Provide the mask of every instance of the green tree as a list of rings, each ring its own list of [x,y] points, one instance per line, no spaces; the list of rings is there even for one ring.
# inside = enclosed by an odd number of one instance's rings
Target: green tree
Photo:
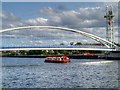
[[[74,42],[70,42],[70,45],[74,45]]]
[[[60,45],[66,45],[64,43],[60,43]]]
[[[25,55],[26,53],[26,51],[25,50],[21,50],[18,52],[22,55]]]
[[[82,45],[82,43],[81,42],[78,42],[74,45],[78,46],[76,45]]]
[[[51,55],[55,53],[54,52],[53,50],[48,50],[48,53],[46,53]]]

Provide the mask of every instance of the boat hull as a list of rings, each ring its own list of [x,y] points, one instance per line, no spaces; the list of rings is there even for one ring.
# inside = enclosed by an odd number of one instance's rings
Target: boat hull
[[[53,61],[49,60],[45,60],[44,62],[51,63],[67,63],[71,61],[61,61],[51,60]]]

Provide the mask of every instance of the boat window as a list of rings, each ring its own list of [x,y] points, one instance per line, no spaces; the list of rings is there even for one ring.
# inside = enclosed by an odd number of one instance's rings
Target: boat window
[[[59,60],[59,58],[56,58],[56,60]]]
[[[61,58],[57,57],[56,60],[61,60]]]
[[[47,58],[47,60],[52,60],[52,58]]]
[[[61,58],[58,59],[61,60]]]
[[[55,58],[52,58],[52,60],[55,60]]]

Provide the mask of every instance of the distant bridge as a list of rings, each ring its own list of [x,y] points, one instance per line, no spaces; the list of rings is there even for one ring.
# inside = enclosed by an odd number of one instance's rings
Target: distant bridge
[[[93,48],[89,47],[85,47],[75,46],[74,47],[70,46],[66,46],[62,47],[64,46],[60,47],[62,46],[55,46],[57,47],[53,46],[48,47],[50,46],[44,47],[45,46],[41,47],[40,46],[36,47],[35,46],[33,47],[23,47],[25,46],[17,47],[2,47],[1,46],[0,51],[4,51],[7,50],[5,51],[10,50],[52,50],[50,49],[55,50],[99,50],[108,51],[112,51],[116,50],[116,48],[117,46],[113,43],[107,40],[92,34],[84,32],[85,31],[82,31],[74,29],[66,28],[62,27],[48,26],[26,26],[22,27],[18,27],[6,29],[0,30],[0,33],[2,33],[15,30],[27,29],[31,28],[35,28],[48,29],[57,29],[61,30],[68,31],[76,33],[81,34],[92,39],[96,40],[96,41],[101,43],[105,45],[107,47],[105,48],[100,48],[96,47],[98,48],[92,47]]]

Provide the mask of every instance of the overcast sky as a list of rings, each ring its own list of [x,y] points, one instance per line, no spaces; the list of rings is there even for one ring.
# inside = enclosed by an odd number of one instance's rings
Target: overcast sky
[[[104,17],[105,13],[106,5],[112,5],[115,16],[114,21],[114,26],[115,40],[117,43],[118,35],[117,27],[118,17],[118,3],[114,3],[96,2],[3,2],[2,5],[2,13],[0,13],[0,18],[2,18],[2,27],[3,29],[13,27],[29,25],[48,25],[65,27],[77,29],[83,31],[88,32],[95,35],[105,38],[105,25],[106,25]],[[85,41],[86,42],[90,40],[88,39],[81,39],[81,41]],[[59,33],[69,35],[69,33],[59,32]],[[17,35],[19,34],[17,33],[13,33]],[[67,40],[63,41],[65,42],[69,41]],[[25,31],[22,32],[26,33]],[[37,35],[36,33],[35,35]],[[64,36],[66,35],[62,35]]]

